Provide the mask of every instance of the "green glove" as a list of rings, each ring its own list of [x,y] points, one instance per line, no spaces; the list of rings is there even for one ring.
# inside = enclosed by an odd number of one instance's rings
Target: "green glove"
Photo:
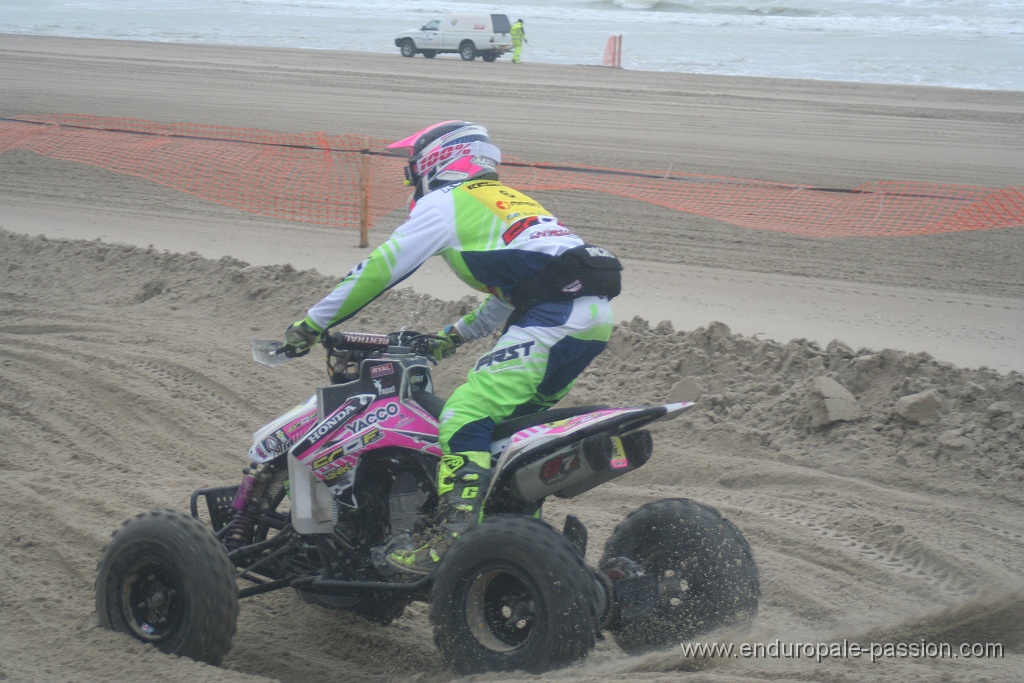
[[[436,335],[437,339],[434,339],[430,350],[435,360],[439,361],[450,357],[455,354],[457,348],[464,343],[461,336],[452,325],[448,325]]]
[[[290,358],[305,356],[313,346],[319,341],[322,332],[308,317],[289,326],[284,335],[284,354]]]

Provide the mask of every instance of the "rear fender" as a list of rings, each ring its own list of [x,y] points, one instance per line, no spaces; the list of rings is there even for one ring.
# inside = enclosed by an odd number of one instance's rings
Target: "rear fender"
[[[656,421],[673,419],[695,404],[691,402],[634,408],[616,408],[602,409],[565,419],[533,426],[517,432],[504,441],[495,443],[494,447],[501,449],[496,471],[512,465],[519,460],[535,453],[544,453],[603,431],[622,433],[634,430]]]
[[[491,494],[497,484],[507,480],[514,471],[531,464],[548,455],[583,441],[589,437],[603,433],[614,435],[627,434],[655,421],[672,419],[693,406],[692,402],[646,407],[602,409],[558,421],[538,425],[521,430],[502,442],[493,445],[501,451],[487,496]]]

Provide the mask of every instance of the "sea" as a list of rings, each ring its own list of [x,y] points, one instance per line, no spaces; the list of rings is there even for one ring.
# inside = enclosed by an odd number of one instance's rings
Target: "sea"
[[[919,85],[995,90],[1024,90],[1024,0],[549,0],[501,0],[495,4],[457,0],[0,0],[0,33],[168,42],[340,50],[397,54],[394,36],[447,13],[504,13],[525,23],[527,41],[523,62],[601,66],[610,36],[621,36],[621,67],[633,70]],[[437,59],[460,59],[456,54]]]

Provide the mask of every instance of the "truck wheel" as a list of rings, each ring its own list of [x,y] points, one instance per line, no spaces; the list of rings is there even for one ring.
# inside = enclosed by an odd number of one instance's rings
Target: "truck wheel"
[[[105,548],[97,568],[96,607],[101,625],[113,631],[124,632],[167,653],[186,657],[217,666],[230,648],[238,616],[238,592],[233,567],[223,546],[209,528],[190,516],[174,510],[157,510],[137,515],[115,532]]]
[[[490,63],[496,61],[498,55],[492,52],[490,53],[485,53],[481,54],[483,61]]]
[[[504,515],[489,519],[460,538],[444,557],[432,590],[431,618],[435,642],[446,664],[459,674],[521,670],[536,674],[564,667],[584,658],[593,648],[603,606],[595,576],[570,542],[542,521],[526,516]]]
[[[462,59],[466,61],[473,61],[477,55],[477,51],[473,42],[467,40],[462,43],[459,48],[459,53]]]
[[[674,646],[723,627],[749,627],[757,612],[760,593],[758,571],[748,543],[739,530],[712,507],[686,499],[664,499],[639,507],[620,523],[607,541],[600,565],[608,574],[613,566],[624,566],[619,558],[626,558],[646,572],[660,577],[659,601],[649,613],[638,617],[614,620],[608,627],[618,645],[631,655]]]
[[[422,53],[423,56],[428,59],[432,59],[436,56],[437,52],[434,50],[423,50]]]
[[[407,58],[411,58],[415,56],[417,51],[414,43],[411,39],[406,39],[401,43],[400,50],[402,56]]]

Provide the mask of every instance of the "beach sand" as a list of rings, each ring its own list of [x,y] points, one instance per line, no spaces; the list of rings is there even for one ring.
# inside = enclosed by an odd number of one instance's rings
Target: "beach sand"
[[[612,245],[628,265],[616,337],[569,397],[572,403],[656,404],[699,387],[699,403],[689,416],[655,429],[655,456],[646,468],[546,511],[556,527],[568,511],[581,517],[592,533],[588,561],[597,562],[604,539],[628,510],[657,497],[691,497],[716,506],[747,534],[762,571],[762,607],[751,642],[999,642],[1005,656],[985,659],[768,659],[692,660],[675,651],[629,659],[608,639],[580,666],[539,677],[493,674],[479,680],[846,681],[1019,680],[1024,673],[1024,455],[1024,228],[893,238],[815,239],[755,231],[598,193],[549,192],[534,194],[564,221],[598,244]],[[133,177],[17,151],[0,154],[0,422],[5,493],[0,560],[0,681],[225,681],[450,680],[437,655],[423,604],[384,629],[305,604],[288,590],[243,601],[235,645],[219,669],[164,655],[98,627],[93,604],[95,565],[110,533],[135,513],[156,507],[185,509],[192,489],[237,481],[254,430],[309,395],[323,373],[312,357],[270,371],[249,361],[248,338],[277,336],[364,254],[351,233],[248,215]],[[1024,93],[647,73],[586,67],[412,59],[386,55],[4,36],[0,38],[0,117],[69,113],[298,132],[356,133],[392,140],[437,120],[464,118],[484,123],[506,154],[533,161],[687,172],[843,189],[882,179],[999,187],[1022,184]],[[432,329],[455,319],[467,294],[440,263],[431,263],[345,327],[377,332],[404,326]],[[859,418],[822,425],[819,380],[827,375],[855,395]],[[445,395],[475,359],[473,346],[438,368],[434,378]],[[936,413],[916,422],[900,398],[930,392],[940,401]],[[371,231],[372,245],[384,240],[393,223]]]

